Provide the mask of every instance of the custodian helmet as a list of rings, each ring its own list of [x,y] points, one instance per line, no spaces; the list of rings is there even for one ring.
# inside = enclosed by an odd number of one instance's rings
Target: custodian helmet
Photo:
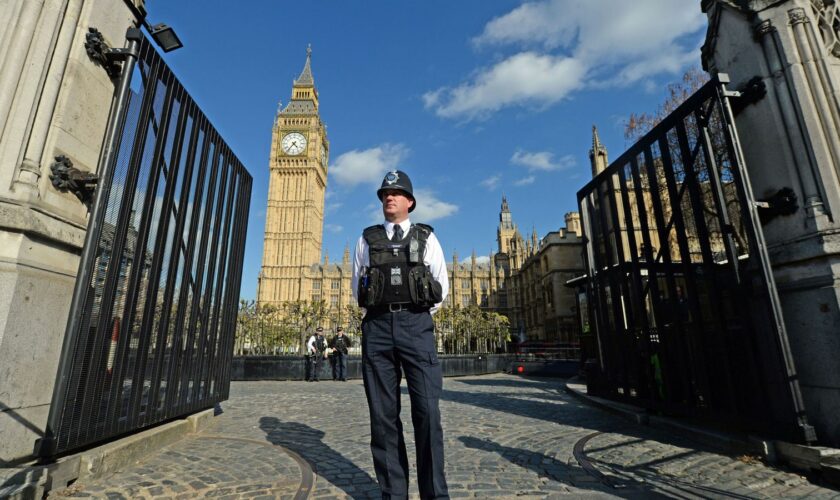
[[[395,170],[387,173],[382,182],[381,186],[377,192],[377,196],[381,202],[383,190],[399,190],[403,192],[414,202],[408,211],[411,212],[416,208],[416,200],[413,195],[413,190],[411,181],[407,174],[400,170]]]

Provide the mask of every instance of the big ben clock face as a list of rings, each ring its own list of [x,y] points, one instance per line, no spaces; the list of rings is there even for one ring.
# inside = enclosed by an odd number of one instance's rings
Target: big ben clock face
[[[289,155],[298,155],[304,152],[307,144],[306,138],[300,133],[296,132],[292,132],[284,136],[281,142],[282,151]]]

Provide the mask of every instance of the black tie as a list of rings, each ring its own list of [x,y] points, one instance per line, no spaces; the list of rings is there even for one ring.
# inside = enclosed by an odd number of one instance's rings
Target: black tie
[[[394,228],[394,233],[392,237],[391,241],[396,242],[401,241],[403,238],[403,231],[400,225],[395,225]]]

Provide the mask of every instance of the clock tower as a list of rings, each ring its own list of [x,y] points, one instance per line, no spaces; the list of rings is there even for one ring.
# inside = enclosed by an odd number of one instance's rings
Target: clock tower
[[[310,287],[305,278],[306,270],[320,262],[324,216],[324,206],[329,148],[325,127],[319,115],[319,100],[311,69],[311,48],[307,48],[307,55],[304,67],[298,78],[294,80],[290,100],[284,109],[279,109],[273,125],[269,165],[270,170],[263,255],[257,295],[258,303],[280,306],[283,302],[309,299]]]

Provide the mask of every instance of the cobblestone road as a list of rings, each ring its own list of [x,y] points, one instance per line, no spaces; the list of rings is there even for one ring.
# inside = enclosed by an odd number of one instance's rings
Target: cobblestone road
[[[840,492],[812,483],[798,474],[770,467],[748,457],[733,457],[705,450],[702,446],[647,427],[638,426],[580,402],[563,392],[563,381],[555,379],[531,379],[502,375],[445,379],[441,405],[446,439],[447,477],[452,497],[502,498],[840,498]],[[221,405],[223,412],[205,432],[181,440],[116,475],[54,492],[49,498],[70,497],[123,498],[294,498],[308,494],[310,498],[379,498],[370,455],[368,415],[361,381],[323,383],[288,382],[234,382],[230,399]],[[407,391],[403,386],[403,414],[413,478],[414,474],[413,442]],[[412,497],[417,498],[416,485],[412,485]]]

